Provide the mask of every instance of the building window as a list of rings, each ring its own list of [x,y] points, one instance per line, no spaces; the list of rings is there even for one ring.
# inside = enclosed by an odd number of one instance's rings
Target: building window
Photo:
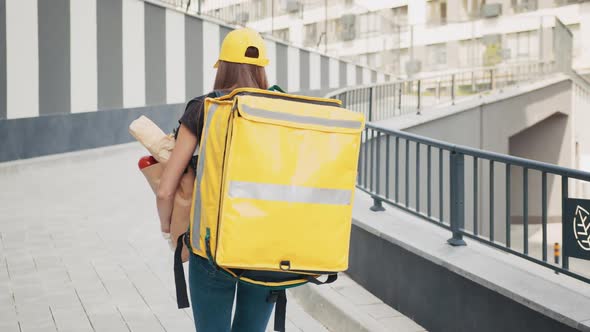
[[[442,24],[446,23],[447,17],[447,4],[446,0],[440,0],[436,1],[430,1],[428,4],[429,13],[428,14],[428,23],[435,24]]]
[[[312,24],[308,24],[304,25],[304,45],[307,47],[315,47],[318,40],[318,23],[310,23]]]
[[[353,57],[353,61],[358,61],[360,64],[374,68],[382,69],[384,65],[383,60],[383,54],[380,52],[376,52],[372,53],[368,53],[359,55],[356,59]]]
[[[527,32],[521,32],[517,33],[517,39],[516,56],[521,59],[528,59],[529,57],[531,46],[530,32],[526,31]]]
[[[555,0],[555,6],[560,6],[574,4],[583,2],[586,0]]]
[[[436,44],[427,46],[428,58],[428,64],[435,69],[439,67],[447,64],[447,52],[445,42],[440,44]]]
[[[510,51],[504,51],[510,54],[510,58],[516,61],[521,61],[536,60],[539,54],[539,36],[538,31],[534,30],[530,31],[525,31],[516,33],[506,34],[506,48]]]
[[[466,5],[464,2],[464,7],[470,17],[475,18],[480,17],[481,7],[487,2],[484,0],[466,0]]]
[[[368,37],[379,33],[381,25],[381,21],[382,17],[376,12],[369,12],[359,16],[359,22],[358,26],[359,32],[360,37]]]
[[[252,6],[252,16],[253,20],[258,20],[263,19],[269,16],[270,12],[269,11],[269,7],[271,6],[267,6],[267,1],[260,0],[256,0],[251,4]]]
[[[367,61],[368,56],[365,54],[361,55],[360,54],[358,60],[361,65],[367,66],[368,60]]]
[[[408,15],[407,10],[407,6],[398,7],[394,8],[384,9],[379,12],[380,16],[383,17],[383,22],[384,26],[382,26],[382,31],[391,32],[395,32],[395,26],[403,26],[407,25],[407,17]]]
[[[392,49],[381,53],[381,60],[380,58],[381,63],[378,69],[388,72],[399,74],[401,74],[401,68],[402,54],[406,54],[407,59],[407,49]]]
[[[477,42],[472,40],[464,40],[459,42],[459,58],[457,62],[460,65],[458,66],[467,67],[471,66],[474,67],[479,65],[479,61],[477,61],[479,58],[476,47]]]
[[[537,10],[538,8],[538,1],[536,0],[511,0],[511,3],[514,13],[520,13]]]
[[[381,60],[382,56],[380,52],[376,52],[372,53],[368,53],[363,55],[361,55],[361,60],[364,65],[374,68],[377,68],[382,66]]]
[[[290,36],[289,32],[289,28],[285,28],[285,29],[276,30],[273,32],[273,36],[281,40],[285,41],[289,41],[289,36]]]
[[[398,7],[393,9],[394,13],[394,17],[396,21],[396,24],[401,25],[406,25],[408,21],[408,6],[401,6],[403,7]]]
[[[581,48],[580,33],[580,23],[576,24],[567,25],[568,30],[569,29],[573,36],[572,45],[573,43],[573,51],[572,49],[573,54],[572,54],[574,58],[580,55],[581,51],[580,46]]]
[[[339,18],[337,19],[333,19],[328,21],[327,28],[327,37],[329,42],[332,42],[340,39],[342,28],[340,19]]]

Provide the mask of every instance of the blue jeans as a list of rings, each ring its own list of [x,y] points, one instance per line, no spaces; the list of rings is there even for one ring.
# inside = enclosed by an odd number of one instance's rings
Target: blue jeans
[[[236,283],[234,279],[213,267],[206,259],[191,253],[189,261],[189,283],[191,303],[197,332],[264,332],[268,323],[274,304],[266,301],[270,291],[262,287],[237,282],[237,292],[236,309],[232,325],[231,319]]]

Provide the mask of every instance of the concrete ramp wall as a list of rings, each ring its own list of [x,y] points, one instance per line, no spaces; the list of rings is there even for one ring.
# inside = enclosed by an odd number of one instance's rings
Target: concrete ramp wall
[[[349,275],[366,289],[397,310],[414,320],[430,332],[498,332],[523,332],[590,331],[590,289],[587,284],[562,275],[556,275],[551,270],[468,239],[466,247],[453,247],[445,243],[452,233],[420,218],[389,206],[385,212],[373,212],[369,210],[373,200],[367,195],[357,191],[353,215],[354,221],[351,244]]]

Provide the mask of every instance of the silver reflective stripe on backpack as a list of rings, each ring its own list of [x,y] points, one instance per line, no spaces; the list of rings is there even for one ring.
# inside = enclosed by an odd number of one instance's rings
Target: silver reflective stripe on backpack
[[[218,106],[217,104],[213,104],[208,114],[206,123],[203,129],[202,142],[202,150],[198,159],[196,173],[196,186],[194,206],[193,225],[191,236],[191,243],[192,247],[201,250],[200,243],[201,214],[201,191],[200,193],[201,183],[206,157],[207,136],[210,125]]]
[[[238,198],[271,201],[295,203],[323,204],[334,205],[347,205],[351,204],[352,196],[352,190],[335,189],[327,188],[317,188],[301,186],[250,182],[238,181],[231,181],[229,187],[229,196],[233,198]]]
[[[360,129],[363,125],[362,121],[350,120],[346,120],[328,119],[310,116],[293,114],[281,112],[272,111],[250,107],[250,106],[244,104],[240,106],[244,112],[253,116],[269,119],[295,123],[305,125],[318,125],[328,127],[355,129]]]

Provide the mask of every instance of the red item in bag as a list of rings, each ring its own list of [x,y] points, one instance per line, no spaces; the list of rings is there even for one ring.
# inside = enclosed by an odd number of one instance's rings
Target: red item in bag
[[[140,159],[138,163],[138,166],[140,170],[158,163],[158,162],[154,157],[150,155],[151,156],[145,156]]]

